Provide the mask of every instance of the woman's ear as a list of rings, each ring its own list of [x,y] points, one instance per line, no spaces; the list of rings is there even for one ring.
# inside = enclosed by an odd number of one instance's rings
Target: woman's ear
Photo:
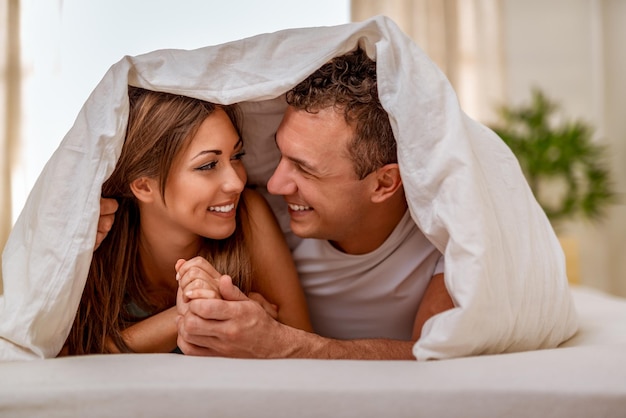
[[[399,167],[397,163],[393,163],[385,165],[374,172],[375,177],[374,190],[371,197],[372,203],[380,203],[392,197],[398,190],[402,186],[402,182],[399,170]]]
[[[130,188],[135,197],[141,202],[149,203],[155,201],[155,199],[160,198],[160,196],[157,182],[153,179],[146,177],[141,177],[134,180],[130,183]]]

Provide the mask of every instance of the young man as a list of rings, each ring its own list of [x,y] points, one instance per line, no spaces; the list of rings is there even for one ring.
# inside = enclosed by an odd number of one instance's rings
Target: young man
[[[434,314],[454,307],[443,282],[443,257],[418,229],[409,214],[396,157],[396,144],[387,114],[378,100],[375,64],[361,49],[330,61],[287,94],[288,108],[276,135],[276,143],[282,155],[280,162],[268,184],[269,193],[283,196],[289,209],[291,230],[302,239],[293,254],[307,299],[316,335],[279,324],[257,303],[251,301],[227,280],[221,278],[220,291],[223,299],[196,299],[180,311],[178,345],[185,354],[239,357],[276,358],[293,357],[360,359],[412,359],[412,346],[419,337],[424,322]]]

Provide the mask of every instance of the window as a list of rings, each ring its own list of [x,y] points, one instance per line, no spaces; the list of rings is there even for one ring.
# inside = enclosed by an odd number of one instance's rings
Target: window
[[[21,0],[21,6],[22,114],[21,135],[17,159],[12,172],[12,207],[13,221],[17,218],[28,194],[43,167],[71,126],[84,102],[109,67],[126,55],[137,55],[157,49],[170,48],[190,49],[222,43],[262,33],[297,27],[336,25],[349,22],[350,0],[234,0],[224,1],[186,0],[153,0],[149,2],[137,0],[59,0],[53,1]]]

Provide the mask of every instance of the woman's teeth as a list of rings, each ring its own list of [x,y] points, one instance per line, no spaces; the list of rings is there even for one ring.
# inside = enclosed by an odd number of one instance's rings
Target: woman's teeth
[[[309,206],[297,205],[292,204],[288,204],[289,208],[294,211],[302,211],[311,209]]]
[[[230,204],[230,205],[221,206],[209,207],[209,211],[222,212],[229,212],[233,210],[235,206],[234,204]]]

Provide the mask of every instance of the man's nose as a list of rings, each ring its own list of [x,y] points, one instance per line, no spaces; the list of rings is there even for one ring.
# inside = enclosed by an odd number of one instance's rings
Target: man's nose
[[[281,159],[277,167],[271,177],[268,181],[267,186],[268,191],[272,194],[285,196],[293,194],[298,190],[296,184],[293,180],[291,173],[292,169],[289,163],[283,159]]]

